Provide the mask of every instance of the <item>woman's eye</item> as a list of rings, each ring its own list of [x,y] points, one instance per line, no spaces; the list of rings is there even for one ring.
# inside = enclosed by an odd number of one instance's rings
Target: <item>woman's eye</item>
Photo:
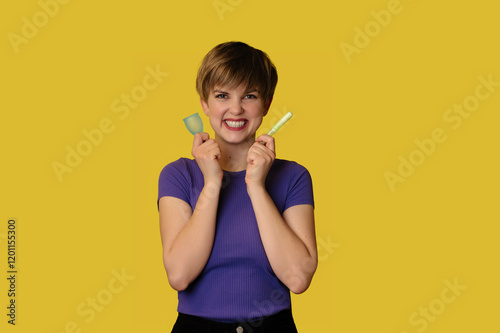
[[[247,99],[251,99],[258,98],[256,96],[252,94],[249,94],[247,95],[246,96]]]
[[[227,95],[225,94],[218,94],[214,97],[217,98],[222,98],[222,99],[227,97]]]

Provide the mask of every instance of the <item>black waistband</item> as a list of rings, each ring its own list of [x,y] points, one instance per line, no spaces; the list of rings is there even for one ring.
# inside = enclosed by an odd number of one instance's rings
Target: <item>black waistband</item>
[[[227,323],[215,321],[200,317],[179,313],[176,325],[178,328],[183,327],[188,327],[199,330],[201,332],[224,332],[247,333],[252,333],[261,332],[265,330],[270,331],[274,328],[281,328],[284,326],[288,326],[295,327],[291,311],[287,309],[272,315],[264,317],[258,320],[247,321],[243,321],[235,323]],[[176,331],[174,326],[174,332]]]

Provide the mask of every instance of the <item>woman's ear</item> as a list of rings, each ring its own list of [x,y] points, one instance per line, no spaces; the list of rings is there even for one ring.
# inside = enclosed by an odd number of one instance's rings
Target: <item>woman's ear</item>
[[[203,100],[204,99],[200,97],[200,102],[203,110],[206,115],[208,116],[209,112],[208,102],[207,104],[207,102]]]

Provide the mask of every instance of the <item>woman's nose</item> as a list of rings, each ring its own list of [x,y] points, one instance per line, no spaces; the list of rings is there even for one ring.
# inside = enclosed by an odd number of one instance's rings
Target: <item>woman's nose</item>
[[[241,102],[242,101],[234,101],[236,102],[232,103],[230,112],[233,114],[238,115],[244,112]]]

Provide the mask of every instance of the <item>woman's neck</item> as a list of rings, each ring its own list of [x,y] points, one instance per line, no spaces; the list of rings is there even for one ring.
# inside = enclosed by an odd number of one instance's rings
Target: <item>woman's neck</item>
[[[230,171],[241,171],[246,169],[247,163],[247,157],[248,151],[255,141],[249,141],[243,142],[239,144],[234,144],[228,143],[218,138],[215,139],[218,144],[221,150],[221,157],[219,162],[223,170]]]

